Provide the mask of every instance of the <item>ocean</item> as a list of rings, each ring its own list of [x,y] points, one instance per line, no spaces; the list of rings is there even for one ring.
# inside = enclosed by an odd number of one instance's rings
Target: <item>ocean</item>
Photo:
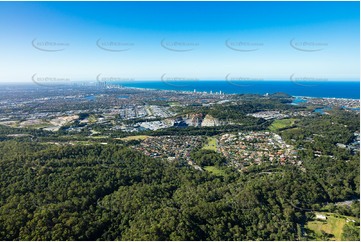
[[[141,88],[163,90],[190,91],[219,93],[220,92],[228,94],[244,94],[248,93],[257,94],[262,94],[279,92],[283,92],[295,96],[320,97],[339,98],[360,99],[360,82],[340,81],[325,81],[313,82],[309,81],[305,82],[277,81],[199,81],[135,81],[131,82],[113,83],[128,87]]]

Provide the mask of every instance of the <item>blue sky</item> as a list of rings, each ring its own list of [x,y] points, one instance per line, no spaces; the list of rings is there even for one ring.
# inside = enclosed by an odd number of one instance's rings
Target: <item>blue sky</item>
[[[292,74],[294,78],[317,80],[359,80],[360,71],[359,20],[359,2],[35,2],[0,2],[0,66],[1,64],[0,82],[31,81],[32,76],[64,78],[75,80],[96,80],[97,76],[136,80],[160,80],[165,73],[168,78],[175,78],[207,80],[223,80],[227,77],[243,80],[288,80]]]

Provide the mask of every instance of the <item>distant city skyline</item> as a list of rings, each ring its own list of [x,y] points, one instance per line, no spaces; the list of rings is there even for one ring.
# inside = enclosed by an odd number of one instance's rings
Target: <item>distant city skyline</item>
[[[220,80],[243,81],[261,80],[342,81],[359,81],[360,69],[360,23],[359,2],[353,2],[0,2],[0,23],[1,35],[0,42],[1,64],[0,82],[30,82],[35,78],[81,81],[96,81],[102,78],[122,82],[143,80],[162,81]]]

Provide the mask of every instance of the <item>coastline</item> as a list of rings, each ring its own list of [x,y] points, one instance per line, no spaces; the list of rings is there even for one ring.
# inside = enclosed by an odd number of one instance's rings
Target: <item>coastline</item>
[[[350,100],[354,101],[357,100],[361,101],[360,100],[359,98],[346,98],[330,97],[320,97],[304,96],[298,96],[300,95],[294,96],[295,95],[291,96],[295,98],[306,99],[321,99],[319,98],[324,99],[337,99],[346,100]]]
[[[325,83],[313,82],[317,87],[295,85],[289,82],[283,81],[267,81],[268,85],[262,85],[267,82],[265,81],[254,82],[251,86],[246,86],[244,82],[240,82],[239,84],[233,83],[232,84],[222,81],[204,81],[195,83],[187,81],[183,82],[178,82],[178,85],[173,85],[169,83],[165,83],[160,81],[138,81],[134,82],[109,82],[107,86],[109,88],[126,88],[142,90],[163,91],[185,93],[194,93],[207,94],[220,95],[219,91],[223,95],[256,94],[262,95],[282,92],[290,95],[295,98],[302,98],[307,99],[314,98],[333,99],[356,100],[360,100],[360,81],[334,81]],[[82,81],[75,81],[68,83],[64,83],[61,85],[52,85],[50,82],[49,85],[39,85],[35,83],[0,83],[0,85],[16,87],[21,85],[24,89],[27,86],[42,88],[83,87],[97,87],[98,83],[96,82]],[[211,86],[216,83],[218,85]],[[179,83],[183,84],[185,85],[179,85]]]
[[[178,90],[168,89],[152,88],[138,87],[126,86],[122,86],[122,88],[131,89],[141,90],[160,91],[172,92],[185,93],[191,94],[192,93],[205,94],[216,95],[220,95],[215,93],[211,94],[209,92],[203,91],[194,91]],[[288,94],[294,98],[307,99],[334,99],[349,100],[356,101],[354,100],[359,100],[360,102],[360,98],[355,98],[339,97],[319,96],[312,96],[296,95],[292,95],[288,93],[285,94]],[[231,93],[223,92],[223,90],[221,95],[232,95],[247,94],[255,94],[264,95],[267,93],[262,94],[258,93]]]

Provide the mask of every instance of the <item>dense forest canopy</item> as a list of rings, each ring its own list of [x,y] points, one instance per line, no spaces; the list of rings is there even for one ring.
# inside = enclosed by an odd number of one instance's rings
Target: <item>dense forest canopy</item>
[[[359,160],[356,156],[346,163],[342,161],[335,162],[321,158],[307,163],[307,172],[301,172],[295,167],[285,166],[273,174],[262,174],[262,169],[267,171],[273,167],[260,167],[243,175],[236,171],[230,171],[223,177],[218,176],[150,158],[118,145],[70,146],[58,147],[8,141],[0,143],[1,163],[0,237],[4,240],[133,240],[251,240],[255,238],[265,240],[291,240],[300,239],[297,234],[297,227],[306,221],[306,211],[318,208],[321,203],[341,201],[358,196],[359,176],[357,168]]]

